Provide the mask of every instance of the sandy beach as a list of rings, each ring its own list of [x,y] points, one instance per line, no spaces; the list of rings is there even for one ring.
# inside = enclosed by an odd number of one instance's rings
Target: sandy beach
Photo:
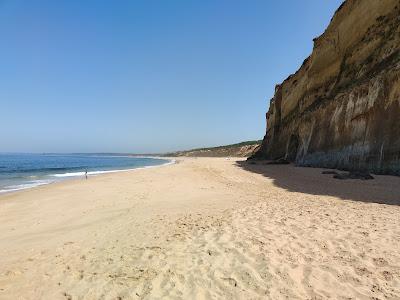
[[[338,180],[329,175],[321,175],[321,169],[299,168],[289,165],[249,165],[240,160],[219,158],[179,158],[174,165],[91,177],[87,180],[77,179],[0,196],[0,299],[400,299],[400,177],[376,176],[374,180]]]

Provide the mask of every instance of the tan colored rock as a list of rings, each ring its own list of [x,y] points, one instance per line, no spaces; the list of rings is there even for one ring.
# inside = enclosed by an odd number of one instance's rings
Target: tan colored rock
[[[314,40],[313,52],[296,73],[290,76],[281,84],[277,86],[267,114],[267,130],[261,149],[253,156],[273,159],[284,157],[301,165],[348,169],[366,169],[379,173],[390,173],[400,175],[400,0],[346,0],[336,12],[328,27],[322,35]]]

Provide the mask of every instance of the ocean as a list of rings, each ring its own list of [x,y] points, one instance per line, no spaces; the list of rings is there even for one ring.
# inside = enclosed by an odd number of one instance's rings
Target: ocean
[[[89,177],[100,174],[133,169],[151,167],[171,163],[170,160],[165,159],[116,155],[90,154],[0,154],[0,193],[5,193],[34,187],[72,178],[84,177],[87,170]]]

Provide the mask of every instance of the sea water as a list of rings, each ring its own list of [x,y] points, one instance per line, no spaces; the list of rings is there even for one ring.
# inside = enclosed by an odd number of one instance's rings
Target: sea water
[[[85,177],[86,170],[89,177],[100,174],[155,166],[171,163],[171,161],[165,159],[141,157],[136,157],[120,155],[88,154],[0,154],[0,193],[12,192],[17,190],[26,189],[71,178]]]

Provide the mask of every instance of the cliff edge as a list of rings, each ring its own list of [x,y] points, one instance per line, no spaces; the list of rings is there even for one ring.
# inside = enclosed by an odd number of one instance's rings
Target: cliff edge
[[[312,53],[303,63],[299,70],[277,86],[267,114],[267,131],[260,148],[251,158],[275,159],[284,158],[299,165],[354,170],[367,170],[377,173],[400,175],[400,0],[347,0],[338,9],[324,33],[315,39]]]

